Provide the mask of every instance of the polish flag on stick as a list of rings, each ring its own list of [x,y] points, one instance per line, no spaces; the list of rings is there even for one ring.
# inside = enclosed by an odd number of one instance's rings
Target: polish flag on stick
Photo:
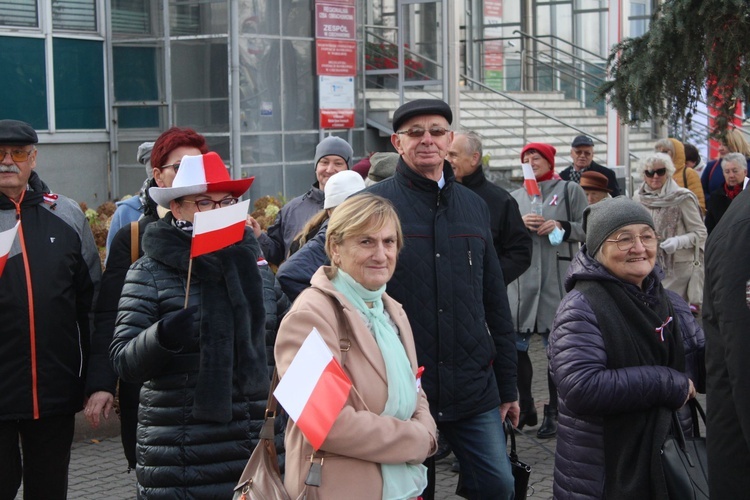
[[[18,228],[21,221],[17,221],[14,227],[8,230],[0,232],[0,276],[1,276],[8,258],[12,245],[15,239]]]
[[[194,217],[193,234],[190,257],[192,258],[221,249],[239,241],[243,238],[250,201],[246,200],[234,205],[205,212],[196,212]]]
[[[274,392],[276,398],[315,449],[320,449],[337,417],[340,413],[347,399],[353,385],[317,330],[313,328],[292,361]]]
[[[524,180],[524,185],[527,192],[530,196],[540,196],[541,198],[541,193],[531,165],[527,163],[522,164]]]

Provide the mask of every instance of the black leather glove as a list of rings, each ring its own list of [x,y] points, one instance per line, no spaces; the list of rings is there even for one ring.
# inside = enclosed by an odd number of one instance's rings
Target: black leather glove
[[[199,340],[199,329],[194,327],[195,315],[199,308],[197,304],[167,316],[159,322],[158,335],[160,344],[167,349],[176,351],[180,351],[188,349],[194,346]]]

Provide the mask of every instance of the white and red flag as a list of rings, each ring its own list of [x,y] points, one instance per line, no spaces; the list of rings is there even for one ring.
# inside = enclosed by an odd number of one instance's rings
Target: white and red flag
[[[192,258],[218,250],[237,242],[243,238],[250,201],[246,200],[234,205],[204,212],[195,212],[193,227],[193,234],[190,257]]]
[[[532,168],[530,164],[524,163],[522,165],[524,180],[524,185],[527,192],[530,196],[542,196],[534,173]]]
[[[320,449],[337,417],[340,413],[348,397],[352,384],[340,365],[317,330],[313,328],[290,364],[274,393],[277,400],[293,420],[315,450]]]
[[[8,230],[0,232],[0,276],[1,276],[8,258],[12,245],[15,239],[18,228],[21,221],[17,221],[14,227]]]

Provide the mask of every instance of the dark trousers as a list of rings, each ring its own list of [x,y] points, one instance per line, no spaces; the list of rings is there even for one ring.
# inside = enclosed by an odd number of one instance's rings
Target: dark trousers
[[[43,418],[36,420],[22,420],[0,421],[0,500],[14,500],[23,478],[25,499],[65,499],[67,495],[70,452],[75,426],[75,414]],[[19,450],[19,437],[21,446]]]

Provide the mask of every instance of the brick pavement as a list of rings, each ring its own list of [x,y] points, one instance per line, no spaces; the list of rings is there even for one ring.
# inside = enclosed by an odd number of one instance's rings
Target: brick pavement
[[[93,439],[91,435],[86,435],[84,427],[78,434],[79,438],[73,445],[69,479],[69,491],[68,498],[73,500],[130,499],[135,498],[135,473],[126,473],[127,465],[122,452],[119,436]],[[528,499],[552,499],[552,474],[556,439],[540,440],[536,438],[537,426],[518,434],[516,439],[519,459],[532,466],[529,494]],[[535,402],[541,418],[543,406],[548,400],[545,370],[546,358],[539,336],[533,336],[530,351],[535,373],[532,390],[535,397]],[[451,455],[437,463],[437,476],[436,499],[440,500],[460,498],[454,494],[458,476],[449,470],[454,459]],[[22,492],[18,493],[17,500],[22,499]]]

